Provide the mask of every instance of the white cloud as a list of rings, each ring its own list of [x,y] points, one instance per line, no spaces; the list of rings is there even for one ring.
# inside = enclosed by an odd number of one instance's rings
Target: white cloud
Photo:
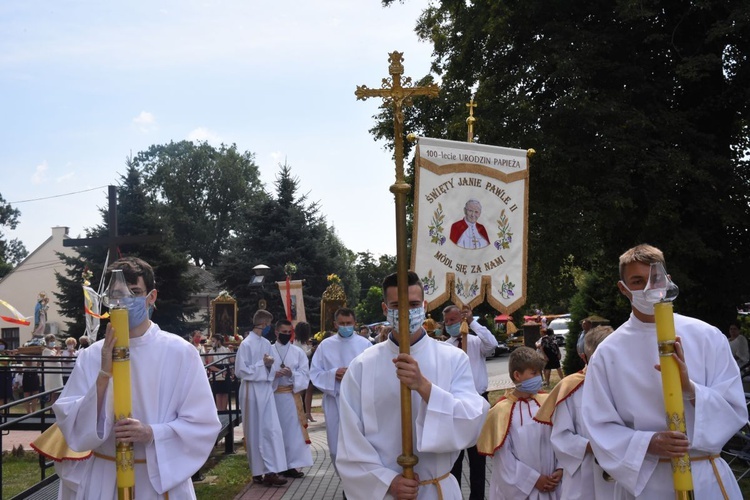
[[[62,183],[73,178],[75,176],[75,172],[72,171],[56,178],[56,182],[58,183]]]
[[[190,132],[187,137],[188,140],[193,141],[204,141],[215,144],[219,144],[221,140],[220,136],[216,133],[210,130],[205,127],[198,127]]]
[[[46,159],[40,164],[36,166],[34,173],[31,178],[31,182],[34,184],[40,184],[45,182],[48,180],[46,174],[48,167]]]
[[[270,157],[274,166],[280,163],[284,163],[286,159],[286,154],[282,152],[278,151],[269,154]]]
[[[156,129],[156,120],[155,116],[151,113],[146,111],[140,111],[142,112],[131,121],[141,132],[145,133]]]

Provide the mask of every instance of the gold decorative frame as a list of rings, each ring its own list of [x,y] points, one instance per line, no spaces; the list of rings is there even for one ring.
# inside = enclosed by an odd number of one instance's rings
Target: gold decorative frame
[[[210,336],[217,334],[226,335],[232,338],[237,332],[237,301],[227,294],[223,295],[220,294],[217,298],[213,299],[210,304]]]

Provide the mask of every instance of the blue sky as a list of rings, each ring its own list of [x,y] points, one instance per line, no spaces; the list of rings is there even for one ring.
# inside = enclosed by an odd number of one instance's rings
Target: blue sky
[[[10,202],[48,197],[117,183],[125,168],[125,157],[154,145],[187,139],[239,145],[240,150],[253,152],[265,184],[270,190],[280,163],[287,161],[300,179],[301,192],[309,192],[345,244],[354,251],[395,254],[394,200],[388,189],[395,179],[390,153],[368,133],[379,100],[357,101],[353,92],[360,83],[376,88],[387,74],[388,52],[405,51],[405,75],[417,79],[428,73],[432,46],[419,42],[412,28],[428,0],[412,0],[383,9],[379,0],[245,1],[140,1],[123,2],[10,0],[0,3],[0,91],[2,95],[3,132],[0,136],[0,193]],[[17,230],[2,229],[7,238],[19,238],[31,252],[50,235],[52,226],[68,226],[73,238],[102,221],[97,209],[106,205],[106,187],[74,195],[14,204],[22,213]]]

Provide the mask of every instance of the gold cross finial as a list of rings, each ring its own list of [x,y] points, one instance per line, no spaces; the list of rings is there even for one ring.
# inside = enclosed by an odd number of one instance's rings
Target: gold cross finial
[[[467,142],[473,142],[473,126],[476,121],[476,119],[473,114],[474,108],[478,106],[474,101],[473,96],[470,100],[470,102],[465,105],[469,108],[469,117],[467,117],[466,122],[468,127],[467,136]]]
[[[382,78],[381,89],[371,89],[365,85],[358,85],[354,93],[358,100],[365,100],[370,97],[379,97],[383,98],[385,106],[392,105],[394,110],[394,141],[397,184],[402,184],[404,179],[403,166],[403,107],[413,105],[412,97],[424,95],[431,97],[437,97],[439,90],[438,86],[434,84],[421,87],[417,86],[410,86],[412,82],[411,77],[401,78],[404,72],[403,59],[403,53],[395,51],[389,54],[389,68],[390,78]]]

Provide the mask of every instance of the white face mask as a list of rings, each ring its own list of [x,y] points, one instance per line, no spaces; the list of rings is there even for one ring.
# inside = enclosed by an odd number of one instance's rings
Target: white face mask
[[[645,315],[653,316],[655,314],[654,309],[654,304],[646,300],[645,290],[630,290],[625,283],[621,281],[622,285],[627,291],[631,293],[631,303],[633,307],[641,313]]]
[[[409,330],[411,335],[421,328],[425,320],[426,315],[424,307],[409,309]],[[393,326],[395,332],[398,332],[398,309],[387,309],[387,319]]]

